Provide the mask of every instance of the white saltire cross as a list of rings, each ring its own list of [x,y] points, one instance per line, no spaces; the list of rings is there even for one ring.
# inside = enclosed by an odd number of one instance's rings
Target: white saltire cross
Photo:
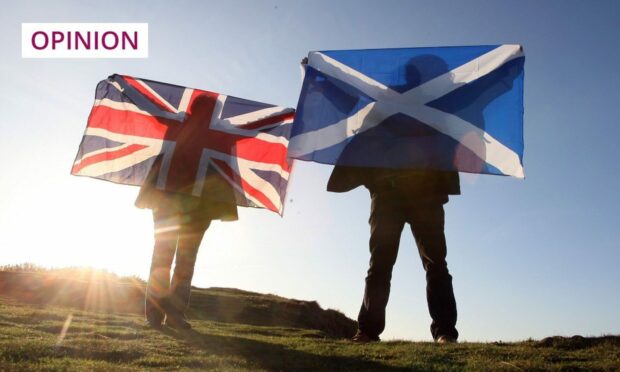
[[[361,109],[355,114],[341,121],[323,128],[296,136],[290,143],[289,152],[294,156],[301,156],[336,145],[355,135],[375,127],[394,114],[402,113],[418,120],[436,130],[455,139],[485,161],[505,174],[524,179],[524,173],[517,154],[483,130],[457,116],[430,107],[425,104],[445,95],[461,86],[477,79],[493,71],[513,59],[523,56],[521,45],[502,45],[464,64],[408,91],[400,93],[320,52],[310,52],[308,59],[308,66],[354,87],[375,100]]]

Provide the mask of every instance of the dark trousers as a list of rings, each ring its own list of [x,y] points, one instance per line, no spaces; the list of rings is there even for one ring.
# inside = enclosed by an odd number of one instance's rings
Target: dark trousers
[[[146,291],[145,312],[147,321],[156,322],[162,322],[164,316],[182,318],[189,304],[192,277],[199,247],[203,236],[210,224],[210,220],[193,218],[191,214],[166,213],[160,210],[154,210],[153,214],[155,230],[155,242],[149,278]],[[173,259],[175,259],[174,273],[171,281],[170,274]]]
[[[371,258],[365,286],[364,299],[359,313],[358,320],[360,330],[372,337],[378,337],[385,328],[385,310],[388,302],[393,266],[397,257],[401,233],[405,223],[409,223],[414,236],[426,275],[427,286],[426,292],[429,311],[432,319],[431,332],[435,339],[442,335],[458,338],[458,333],[455,327],[457,318],[456,304],[453,292],[452,279],[447,267],[446,256],[447,252],[444,231],[444,211],[443,206],[448,200],[447,196],[430,197],[416,200],[396,192],[380,192],[371,192],[372,200],[371,214],[369,222],[371,228],[370,247]]]

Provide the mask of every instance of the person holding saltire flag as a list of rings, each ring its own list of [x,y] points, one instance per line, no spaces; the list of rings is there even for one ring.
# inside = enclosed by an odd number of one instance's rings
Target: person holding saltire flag
[[[137,207],[152,209],[155,229],[155,243],[146,295],[145,313],[148,325],[158,329],[164,320],[167,326],[182,329],[191,328],[184,315],[188,304],[195,262],[202,238],[212,220],[237,221],[237,205],[264,208],[281,214],[291,166],[287,156],[287,147],[294,110],[205,91],[121,75],[113,75],[97,85],[95,101],[71,174],[94,177],[119,183],[142,186],[136,202]],[[171,265],[176,256],[174,274],[170,279]]]
[[[431,334],[438,343],[456,342],[458,337],[456,303],[446,259],[447,252],[444,230],[444,205],[451,195],[460,194],[458,171],[523,177],[523,51],[518,45],[351,50],[311,52],[303,62],[306,68],[289,147],[289,157],[335,165],[327,186],[328,191],[345,192],[364,184],[371,194],[370,239],[370,260],[363,300],[358,317],[358,331],[352,340],[356,342],[377,341],[385,326],[385,312],[389,297],[392,269],[397,256],[402,229],[408,222],[414,236],[426,274],[428,307],[432,319]]]

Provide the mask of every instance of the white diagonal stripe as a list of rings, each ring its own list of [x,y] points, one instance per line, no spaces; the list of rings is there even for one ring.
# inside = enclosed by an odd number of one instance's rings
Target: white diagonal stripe
[[[112,132],[105,129],[97,128],[87,128],[84,134],[105,138],[115,142],[121,142],[126,144],[120,146],[94,151],[84,155],[76,164],[91,156],[102,153],[116,151],[135,144],[147,146],[146,148],[137,151],[129,155],[114,159],[100,162],[88,166],[80,170],[77,174],[97,177],[107,173],[116,172],[135,165],[147,159],[158,155],[163,152],[164,157],[157,186],[161,188],[159,185],[161,178],[166,176],[167,172],[167,165],[174,149],[174,142],[155,139],[139,136],[134,136]]]
[[[512,59],[523,56],[521,45],[502,45],[468,62],[433,79],[402,94],[391,89],[385,85],[350,67],[320,52],[310,52],[308,65],[325,74],[342,81],[354,87],[370,97],[378,101],[385,101],[389,100],[406,103],[413,99],[421,103],[427,103],[446,94],[462,85],[488,74]],[[418,96],[428,97],[425,101]]]
[[[109,84],[113,86],[133,102],[137,109],[142,111],[139,113],[146,113],[151,116],[178,121],[183,121],[185,117],[185,113],[176,111],[172,112],[163,110],[160,106],[154,103],[135,88],[123,80],[123,84],[127,84],[128,89],[124,89],[118,81],[108,81]],[[142,82],[137,80],[142,86],[156,94],[154,91]],[[141,103],[147,107],[148,111],[143,111],[138,105]],[[160,96],[159,98],[166,105],[170,104],[162,99]],[[138,112],[134,109],[129,108],[129,111]],[[121,104],[126,104],[126,102],[121,102]]]
[[[235,189],[239,194],[243,195],[243,197],[251,201],[256,205],[259,207],[266,208],[263,204],[252,196],[247,193],[244,189],[233,180],[231,180],[228,176],[220,167],[220,166],[214,163],[211,163],[212,166],[215,167],[225,180],[227,180],[231,187]]]
[[[84,160],[102,153],[119,151],[132,145],[134,145],[130,143],[126,143],[115,147],[109,147],[89,152],[90,153],[83,154],[82,158],[79,159],[74,162],[74,165],[78,165]]]
[[[276,116],[294,111],[289,108],[274,106],[276,107],[271,107],[231,117],[225,119],[221,119],[221,122],[236,126],[242,125],[257,121],[266,119],[270,117]]]
[[[310,52],[308,59],[308,65],[325,74],[333,77],[343,82],[356,88],[377,101],[387,100],[393,98],[392,90],[385,85],[350,67],[320,52]]]
[[[406,101],[424,104],[443,96],[460,87],[490,73],[503,65],[509,61],[523,56],[523,52],[520,45],[502,45],[477,58],[420,85],[406,92],[402,96]]]
[[[272,171],[280,174],[281,177],[288,180],[290,173],[282,169],[282,168],[279,164],[258,162],[242,158],[230,156],[231,155],[211,150],[203,150],[203,155],[209,156],[215,159],[221,160],[226,163],[234,169],[237,170],[238,167],[242,169],[254,169],[266,171]]]
[[[142,161],[149,157],[158,155],[164,153],[158,176],[156,186],[161,189],[164,189],[171,160],[175,146],[175,142],[171,141],[117,133],[100,128],[87,128],[84,135],[89,135],[96,136],[108,139],[112,141],[126,143],[129,145],[137,144],[147,146],[147,148],[136,152],[129,156],[123,157],[118,159],[130,158],[136,153],[138,157],[143,153],[150,151],[149,156],[139,161]],[[113,168],[123,166],[130,167],[140,162],[124,161],[119,160]],[[103,162],[98,164],[111,163],[109,162]],[[90,173],[91,166],[87,167]],[[94,153],[90,152],[87,157]],[[103,171],[103,169],[96,171],[98,172]],[[103,174],[108,172],[103,172]]]
[[[344,141],[348,138],[376,126],[389,117],[384,115],[374,117],[377,118],[371,122],[370,118],[374,116],[368,115],[377,111],[373,110],[376,102],[371,102],[357,112],[334,124],[312,131],[305,132],[296,136],[290,141],[288,151],[290,155],[294,157],[301,156],[333,146]],[[361,130],[362,126],[365,129]]]
[[[451,137],[466,147],[474,153],[481,159],[490,164],[505,174],[512,175],[518,178],[524,178],[523,170],[518,155],[499,141],[493,137],[487,132],[464,120],[459,117],[425,105],[414,105],[407,107],[401,107],[401,112],[418,119],[427,125]],[[471,136],[472,133],[476,135]],[[480,140],[475,141],[476,138]]]
[[[138,113],[145,115],[171,119],[169,112],[163,110],[158,106],[151,103],[151,111],[145,111],[141,109],[136,105],[132,103],[126,102],[120,102],[111,100],[107,98],[102,99],[96,99],[94,106],[98,106],[99,105],[109,107],[118,110],[125,110]],[[125,93],[123,89],[118,82],[114,81],[108,81],[108,85],[109,84],[113,86],[122,93],[129,98],[129,95]],[[171,118],[178,121],[183,121],[183,118],[175,117]],[[145,87],[148,87],[143,84]]]
[[[376,106],[369,104],[354,115],[330,126],[296,136],[288,148],[292,156],[302,156],[337,144],[356,134],[375,127],[391,115],[402,112],[455,139],[468,148],[478,156],[504,173],[523,178],[523,171],[517,154],[481,129],[458,117],[420,104],[429,102],[446,94],[464,84],[491,72],[510,60],[522,56],[522,48],[517,45],[506,45],[495,49],[473,60],[426,83],[401,94],[363,74],[319,52],[309,53],[309,63],[313,68],[353,86],[378,101]],[[486,151],[482,149],[479,142],[474,143],[470,138],[484,139]],[[450,79],[454,79],[457,86],[450,90]],[[475,133],[473,137],[464,134]],[[417,97],[416,92],[424,96]],[[430,95],[431,90],[435,97]]]
[[[482,159],[506,174],[513,175],[519,178],[523,178],[523,171],[517,154],[485,131],[458,117],[424,105],[416,105],[402,106],[383,102],[377,103],[372,102],[355,114],[333,125],[299,135],[289,144],[289,154],[294,157],[301,156],[336,145],[355,135],[375,127],[394,114],[401,112],[417,119],[434,129],[449,136],[462,144]],[[472,138],[480,138],[481,142],[473,142]],[[484,147],[480,147],[480,143],[485,143]],[[465,136],[472,133],[476,136]]]
[[[210,124],[210,129],[241,136],[250,137],[272,143],[279,143],[287,146],[289,140],[283,136],[278,136],[263,132],[256,129],[249,129],[239,128],[236,126],[247,124],[256,121],[261,120],[284,113],[292,111],[292,109],[279,107],[272,107],[223,119],[221,118],[224,106],[227,96],[219,95],[215,105]],[[293,119],[287,119],[273,125],[279,125],[283,123],[289,123]]]
[[[141,162],[159,154],[159,149],[148,147],[132,153],[130,156],[125,156],[111,160],[103,161],[87,166],[80,170],[77,174],[97,177],[108,173],[117,172],[133,166]]]
[[[277,191],[272,184],[260,177],[250,170],[246,170],[242,168],[242,173],[241,177],[243,177],[244,181],[257,190],[264,194],[275,207],[280,212],[282,208],[282,204],[280,200],[280,196]],[[246,197],[251,200],[258,205],[266,207],[264,204],[260,202],[248,193],[244,193]]]
[[[289,141],[286,137],[282,136],[273,135],[268,133],[261,132],[257,130],[249,130],[233,127],[235,126],[228,126],[220,125],[215,127],[215,129],[212,125],[211,129],[227,133],[246,137],[251,138],[255,138],[267,142],[274,143],[278,143],[286,146]]]
[[[247,168],[247,166],[242,159],[232,159],[229,155],[220,153],[213,151],[203,150],[203,156],[223,161],[233,170],[246,182],[256,189],[261,191],[274,205],[278,210],[280,212],[282,208],[280,197],[276,189],[268,182],[259,177],[253,172]],[[246,198],[255,204],[260,207],[267,208],[264,204],[249,194],[239,185],[233,180],[229,178],[227,174],[214,162],[210,162],[210,166],[214,166],[224,178],[228,181],[230,185]]]
[[[105,129],[99,128],[94,128],[88,127],[85,132],[85,135],[89,135],[102,137],[117,142],[136,144],[157,147],[161,147],[163,140],[146,137],[123,134],[110,131]]]
[[[239,159],[239,164],[243,164],[243,168],[254,169],[279,173],[281,177],[288,180],[289,176],[289,172],[284,170],[279,164],[258,162],[242,158],[236,158]]]
[[[107,80],[108,83],[114,87],[120,92],[122,93],[124,90],[117,81],[113,81]]]
[[[137,113],[148,116],[153,116],[149,112],[142,110],[135,105],[127,102],[120,102],[111,100],[107,98],[99,99],[95,100],[94,106],[101,106],[110,108],[121,111],[128,111]]]
[[[179,111],[175,108],[173,106],[150,87],[145,83],[141,80],[137,79],[134,80],[154,96],[165,106],[175,113],[179,113]]]

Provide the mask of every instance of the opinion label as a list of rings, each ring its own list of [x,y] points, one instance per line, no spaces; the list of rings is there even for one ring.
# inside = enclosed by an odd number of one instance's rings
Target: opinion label
[[[22,58],[148,58],[148,23],[22,23]]]

